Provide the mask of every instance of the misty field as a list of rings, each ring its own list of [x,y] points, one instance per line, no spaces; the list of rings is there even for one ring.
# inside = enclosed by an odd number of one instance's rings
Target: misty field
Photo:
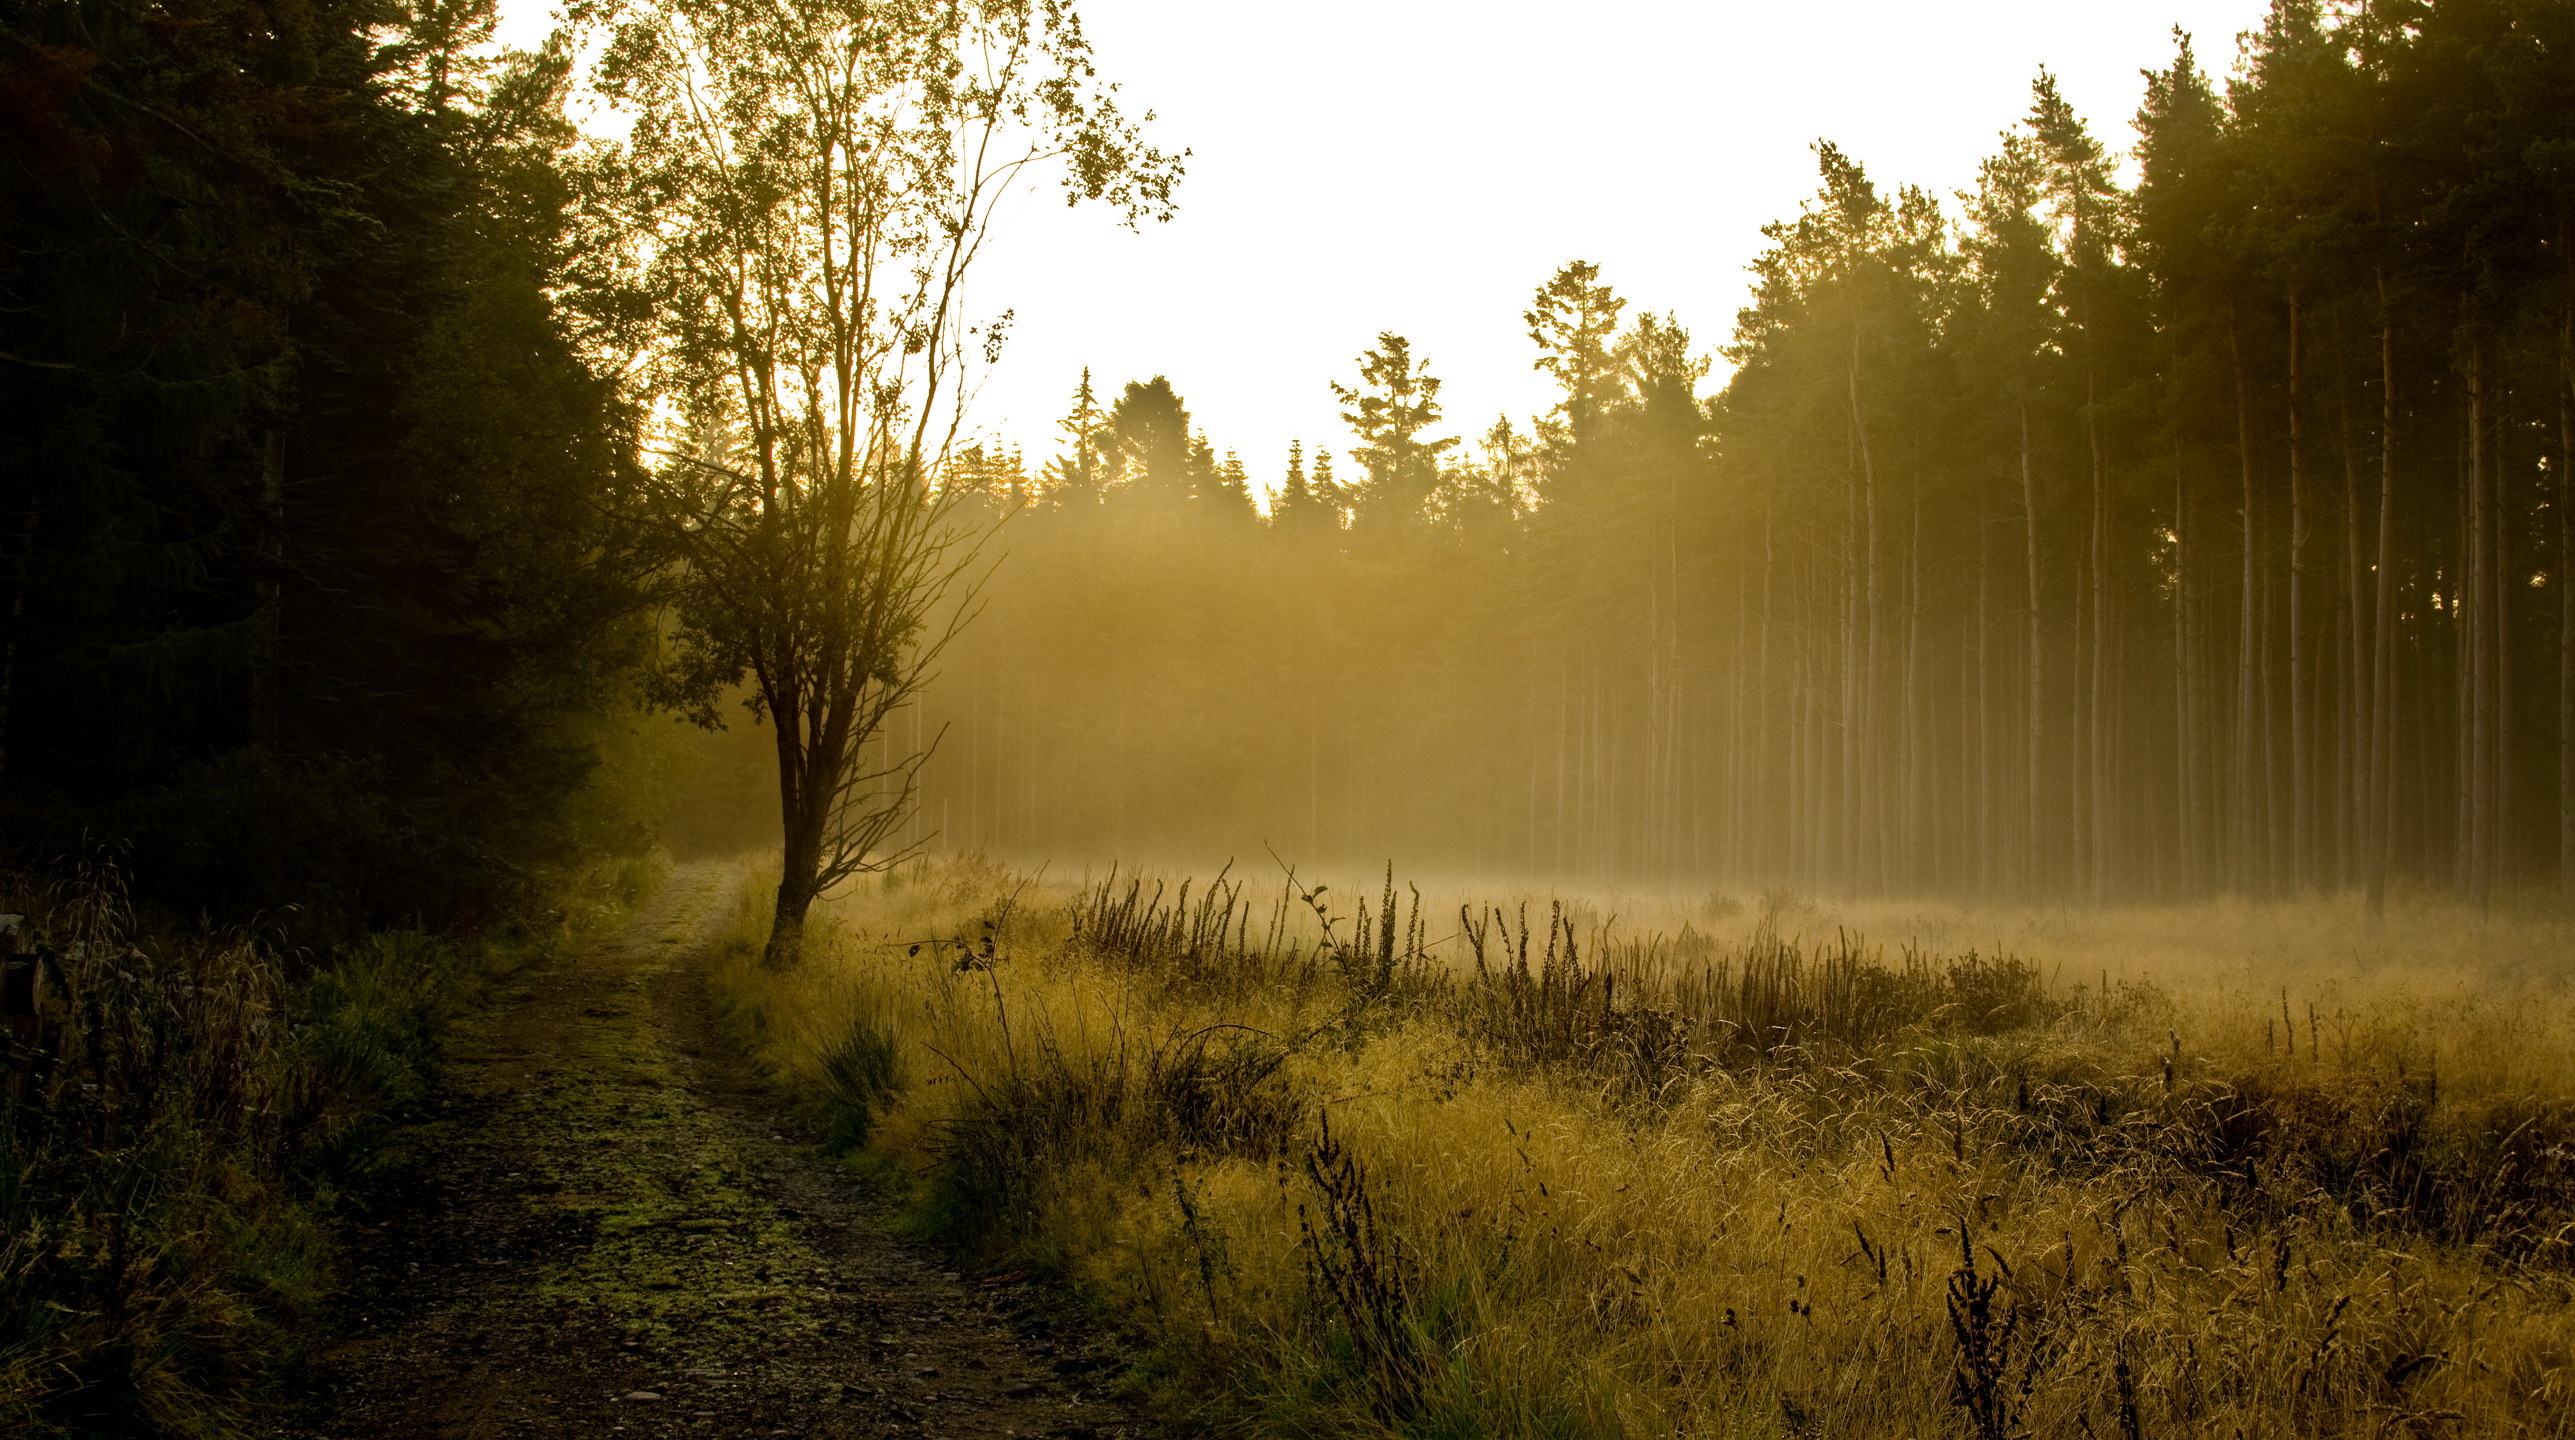
[[[1071,885],[959,860],[907,869],[828,906],[803,968],[760,967],[758,890],[750,890],[717,989],[762,1054],[909,1203],[918,1224],[999,1272],[1049,1270],[1074,1279],[1139,1340],[1142,1382],[1216,1430],[1307,1433],[2071,1436],[2564,1433],[2575,1344],[2575,1082],[2565,923],[2404,906],[2372,925],[2347,905],[2205,906],[2128,913],[1805,904],[1793,898],[1526,898],[1120,875]]]

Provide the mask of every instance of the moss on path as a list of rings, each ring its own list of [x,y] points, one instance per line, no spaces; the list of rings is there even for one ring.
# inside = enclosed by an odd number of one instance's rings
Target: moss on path
[[[413,1141],[422,1154],[419,1192],[362,1239],[351,1339],[328,1356],[298,1434],[309,1437],[704,1436],[1091,1436],[1124,1428],[1129,1416],[1088,1389],[1105,1354],[1054,1327],[1010,1286],[974,1285],[894,1240],[856,1187],[800,1138],[708,1025],[694,967],[732,881],[720,866],[690,866],[616,938],[538,975],[457,1042],[446,1107]]]

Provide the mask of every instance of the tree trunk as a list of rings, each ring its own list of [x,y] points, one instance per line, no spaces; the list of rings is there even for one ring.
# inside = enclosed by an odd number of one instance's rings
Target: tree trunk
[[[2558,341],[2558,395],[2560,448],[2555,469],[2558,528],[2558,572],[2555,579],[2559,597],[2560,636],[2558,713],[2559,885],[2561,903],[2575,907],[2575,476],[2569,473],[2575,469],[2575,251],[2568,251],[2569,297],[2562,303]],[[2561,250],[2574,238],[2561,226]]]
[[[2261,607],[2258,632],[2260,636],[2260,750],[2266,826],[2262,870],[2267,888],[2276,893],[2282,886],[2288,842],[2286,832],[2287,807],[2281,770],[2279,672],[2275,642],[2280,629],[2274,614],[2275,575],[2265,568],[2262,574]]]
[[[1784,825],[1786,838],[1785,863],[1778,868],[1799,879],[1810,879],[1815,859],[1819,791],[1812,774],[1818,768],[1812,740],[1813,674],[1816,659],[1811,645],[1801,644],[1793,647],[1786,725],[1787,767]]]
[[[2234,378],[2241,491],[2241,567],[2232,779],[2230,868],[2239,884],[2258,891],[2253,879],[2261,870],[2259,818],[2261,775],[2256,764],[2260,711],[2256,668],[2261,642],[2257,629],[2259,594],[2256,500],[2250,406],[2238,323],[2233,303],[2229,306],[2229,339]]]
[[[2391,311],[2383,270],[2377,274],[2381,384],[2380,481],[2372,634],[2370,753],[2364,848],[2368,909],[2373,916],[2383,916],[2393,840],[2392,799],[2394,772],[2394,527],[2396,480],[2396,379]]]
[[[2176,785],[2177,853],[2182,891],[2196,893],[2202,875],[2200,793],[2197,776],[2198,756],[2197,698],[2194,687],[2190,563],[2193,553],[2188,505],[2187,468],[2175,454],[2173,527],[2174,547],[2173,642],[2176,715]]]
[[[2290,514],[2288,602],[2290,789],[2288,812],[2290,884],[2295,893],[2304,894],[2314,884],[2313,827],[2313,743],[2310,698],[2312,661],[2306,630],[2307,545],[2309,522],[2306,489],[2301,373],[2302,305],[2293,293],[2288,308],[2288,395]]]
[[[2076,554],[2070,633],[2071,652],[2067,669],[2067,722],[2065,729],[2064,771],[2068,854],[2066,883],[2069,897],[2089,899],[2091,886],[2090,795],[2086,777],[2090,736],[2088,724],[2091,589],[2089,540]]]
[[[2095,376],[2087,367],[2084,415],[2089,455],[2091,510],[2088,564],[2092,597],[2090,618],[2091,634],[2086,705],[2086,743],[2088,771],[2086,858],[2089,869],[2091,897],[2095,905],[2105,902],[2112,862],[2107,693],[2109,630],[2108,622],[2109,517],[2106,467]]]
[[[2512,818],[2518,791],[2515,774],[2513,616],[2518,565],[2510,547],[2514,532],[2507,527],[2509,460],[2505,447],[2513,430],[2507,415],[2497,414],[2486,463],[2488,573],[2491,591],[2487,628],[2493,680],[2490,689],[2492,752],[2486,803],[2489,832],[2487,874],[2489,891],[2510,886],[2516,872]],[[2510,399],[2508,390],[2497,406]]]
[[[1976,825],[1976,871],[1979,894],[1994,894],[2001,880],[1996,862],[1994,750],[1991,721],[1992,691],[1990,620],[1990,526],[1981,512],[1977,520],[1978,530],[1975,655]]]
[[[2035,896],[2040,889],[2044,851],[2043,790],[2044,687],[2040,568],[2035,501],[2035,488],[2027,399],[2022,396],[2019,413],[2019,445],[2020,479],[2024,513],[2028,650],[2027,737],[2024,850],[2024,883],[2028,894]]]
[[[1749,566],[1735,566],[1734,637],[1731,658],[1731,683],[1728,690],[1725,810],[1719,872],[1731,881],[1741,878],[1744,833],[1747,729],[1746,698],[1752,672],[1748,660],[1748,628],[1750,621]]]
[[[2361,539],[2359,461],[2351,417],[2347,339],[2338,321],[2336,350],[2339,435],[2343,469],[2343,559],[2347,649],[2344,679],[2342,793],[2338,831],[2337,885],[2347,886],[2361,879],[2367,869],[2364,861],[2369,745],[2368,637],[2363,590],[2364,558]]]
[[[1865,641],[1862,681],[1859,687],[1858,764],[1855,768],[1860,791],[1853,809],[1857,830],[1855,886],[1867,894],[1883,890],[1886,876],[1883,743],[1880,735],[1883,619],[1879,506],[1871,440],[1862,399],[1859,337],[1855,326],[1848,377],[1848,395],[1860,469],[1863,528],[1861,559]]]
[[[1909,889],[1918,889],[1926,877],[1936,873],[1937,839],[1923,823],[1931,808],[1921,790],[1925,777],[1920,651],[1922,515],[1918,472],[1913,479],[1911,529],[1907,559],[1904,627],[1903,716],[1901,792],[1904,810],[1901,830],[1904,870],[1903,881]]]
[[[806,917],[819,891],[831,796],[838,789],[840,766],[808,743],[801,731],[803,708],[792,693],[770,692],[769,719],[775,736],[782,823],[781,877],[776,890],[771,929],[763,950],[763,964],[774,969],[790,969],[801,961]]]
[[[1753,811],[1756,825],[1765,834],[1775,833],[1782,818],[1770,804],[1773,788],[1768,778],[1776,759],[1773,725],[1774,703],[1772,692],[1772,638],[1775,603],[1775,515],[1767,506],[1763,513],[1762,595],[1754,699],[1756,714],[1754,755],[1756,759],[1755,777],[1759,780]],[[1772,861],[1764,870],[1775,874],[1777,851],[1774,845],[1766,842],[1762,850]]]
[[[2476,688],[2480,676],[2475,662],[2476,646],[2472,629],[2478,608],[2474,596],[2482,584],[2476,568],[2481,549],[2471,484],[2472,410],[2463,394],[2455,437],[2455,517],[2458,560],[2455,572],[2444,577],[2449,582],[2452,643],[2452,738],[2452,885],[2462,898],[2473,896],[2475,839],[2479,826],[2475,802],[2479,752],[2473,741],[2477,717]]]
[[[1846,471],[1845,515],[1841,538],[1839,688],[1835,733],[1838,787],[1833,861],[1840,887],[1853,887],[1859,866],[1857,855],[1862,829],[1858,808],[1861,789],[1858,774],[1865,719],[1860,712],[1863,682],[1860,672],[1865,584],[1861,571],[1862,522],[1860,473],[1856,462]],[[1856,426],[1849,435],[1855,462],[1858,440]]]
[[[764,947],[762,959],[765,966],[775,969],[792,969],[801,962],[807,916],[814,898],[810,890],[795,887],[783,880],[776,893],[772,927]]]
[[[2494,638],[2492,607],[2496,561],[2489,544],[2492,521],[2486,460],[2486,392],[2483,331],[2472,323],[2467,348],[2468,384],[2467,484],[2469,547],[2466,579],[2470,758],[2468,778],[2468,884],[2470,901],[2482,911],[2490,905],[2493,879],[2493,783],[2496,767]]]

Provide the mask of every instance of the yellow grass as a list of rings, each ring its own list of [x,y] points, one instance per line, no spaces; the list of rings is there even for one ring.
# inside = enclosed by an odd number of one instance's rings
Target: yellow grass
[[[1382,982],[1318,949],[1312,914],[1263,898],[1236,922],[1230,969],[1076,943],[1070,912],[1081,892],[957,860],[870,885],[831,906],[801,970],[762,972],[743,943],[718,978],[768,1062],[821,1108],[873,1113],[868,1145],[910,1177],[922,1222],[996,1266],[1052,1265],[1145,1337],[1144,1381],[1218,1429],[1427,1435],[2526,1435],[2568,1430],[2575,1228],[2575,1008],[2564,925],[2546,917],[2483,921],[2422,904],[2373,924],[2342,903],[2115,912],[1606,898],[1574,907],[1583,964],[1618,972],[1614,1018],[1574,1019],[1553,1051],[1499,1021],[1507,990],[1477,977],[1450,897],[1421,903],[1423,954]],[[1743,1050],[1689,979],[1787,937],[1825,944],[1847,931],[1901,960],[2003,950],[2035,963],[2045,1005],[2009,1025],[1975,1025],[1952,1003],[1874,1038]],[[893,1084],[850,1083],[853,1033],[889,1042]],[[1701,1017],[1658,1071],[1642,1062],[1661,1015]]]

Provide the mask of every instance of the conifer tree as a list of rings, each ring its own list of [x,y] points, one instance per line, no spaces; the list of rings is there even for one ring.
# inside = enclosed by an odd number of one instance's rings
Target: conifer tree
[[[1438,457],[1458,444],[1456,437],[1424,438],[1423,432],[1440,423],[1439,382],[1414,356],[1407,338],[1389,331],[1379,335],[1376,347],[1359,357],[1359,386],[1332,385],[1333,396],[1344,408],[1342,417],[1361,443],[1352,453],[1368,472],[1354,499],[1355,524],[1363,530],[1382,535],[1409,533],[1421,524],[1428,503],[1439,482]]]
[[[1065,447],[1060,455],[1047,463],[1042,474],[1041,492],[1049,506],[1078,509],[1098,504],[1112,471],[1108,449],[1111,442],[1108,418],[1098,405],[1089,367],[1084,368],[1069,411],[1057,424]]]
[[[1107,441],[1113,459],[1113,483],[1130,500],[1167,513],[1179,513],[1193,492],[1193,434],[1189,414],[1166,377],[1157,375],[1149,381],[1128,383],[1108,418]]]

